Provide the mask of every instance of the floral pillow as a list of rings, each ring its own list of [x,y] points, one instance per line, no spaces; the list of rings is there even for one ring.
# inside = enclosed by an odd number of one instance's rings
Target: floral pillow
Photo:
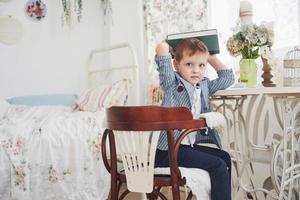
[[[122,79],[122,80],[116,82],[112,84],[101,85],[97,87],[84,91],[79,97],[76,103],[76,108],[79,109],[77,110],[94,112],[103,110],[105,108],[115,105],[123,105],[125,104],[127,100],[130,83],[130,80],[126,79]]]

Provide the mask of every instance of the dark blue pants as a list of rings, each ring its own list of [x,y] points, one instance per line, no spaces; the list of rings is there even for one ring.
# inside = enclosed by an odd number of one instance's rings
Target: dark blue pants
[[[231,200],[231,160],[229,154],[225,151],[219,149],[202,146],[194,145],[194,147],[186,145],[181,145],[179,149],[178,158],[178,164],[180,167],[193,168],[199,168],[204,170],[208,172],[210,176],[211,182],[211,200]],[[168,151],[164,151],[157,149],[156,154],[155,163],[155,167],[169,167]]]

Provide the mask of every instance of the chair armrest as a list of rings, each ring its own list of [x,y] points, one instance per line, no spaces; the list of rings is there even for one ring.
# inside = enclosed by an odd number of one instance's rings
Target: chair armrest
[[[180,135],[175,144],[174,151],[174,157],[177,168],[176,170],[179,175],[181,176],[181,174],[178,167],[178,163],[177,161],[179,148],[182,141],[186,136],[192,132],[196,131],[202,128],[207,128],[207,125],[205,119],[199,119],[195,120],[189,121],[190,127],[196,127],[198,128],[193,128],[187,129]]]
[[[101,146],[101,150],[103,162],[105,167],[109,173],[111,172],[111,168],[108,161],[107,157],[106,148],[106,144],[108,133],[108,129],[105,129],[105,130],[102,137]]]
[[[185,137],[190,133],[194,131],[196,131],[202,128],[206,128],[207,127],[205,119],[199,119],[195,120],[191,120],[185,121],[184,125],[181,127],[186,130],[182,133],[174,144],[174,139],[173,130],[169,133],[168,133],[170,137],[172,137],[172,139],[170,139],[168,138],[169,153],[169,157],[170,161],[172,158],[170,157],[173,157],[173,165],[174,167],[171,167],[171,163],[170,162],[171,171],[173,169],[176,175],[180,177],[181,177],[181,174],[179,169],[178,166],[177,158],[180,144]]]
[[[198,119],[196,120],[192,120],[191,123],[193,126],[198,128],[193,128],[187,129],[180,135],[175,144],[175,156],[177,159],[178,150],[179,152],[179,147],[182,141],[186,136],[192,132],[196,131],[202,128],[207,128],[206,120],[204,119]],[[204,122],[204,127],[203,124],[203,120]]]

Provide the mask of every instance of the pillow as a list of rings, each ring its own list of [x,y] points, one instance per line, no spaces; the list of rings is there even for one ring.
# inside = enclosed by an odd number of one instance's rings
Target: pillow
[[[60,105],[65,106],[69,106],[73,105],[76,101],[76,97],[78,97],[74,94],[51,94],[49,95],[42,95],[24,96],[20,96],[7,99],[7,102],[11,104],[21,105],[34,106],[54,105],[58,106]]]
[[[114,105],[116,106],[118,105],[120,106],[125,104],[127,100],[129,87],[130,83],[130,80],[126,79],[122,79],[112,84],[101,85],[91,89],[89,89],[83,92],[79,97],[76,103],[77,104],[77,108],[82,111],[87,111],[94,112],[104,110],[102,109],[110,107]]]

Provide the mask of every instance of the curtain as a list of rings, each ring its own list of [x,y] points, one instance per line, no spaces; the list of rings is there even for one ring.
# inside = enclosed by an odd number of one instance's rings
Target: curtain
[[[188,0],[144,0],[144,15],[146,42],[147,69],[146,71],[148,79],[146,81],[151,85],[149,93],[151,93],[153,87],[157,87],[150,84],[154,82],[154,85],[157,85],[158,80],[158,76],[156,70],[156,66],[154,62],[155,49],[156,45],[166,38],[168,34],[183,32],[203,30],[201,29],[207,29],[208,25],[207,18],[207,0],[198,0],[194,1]]]

